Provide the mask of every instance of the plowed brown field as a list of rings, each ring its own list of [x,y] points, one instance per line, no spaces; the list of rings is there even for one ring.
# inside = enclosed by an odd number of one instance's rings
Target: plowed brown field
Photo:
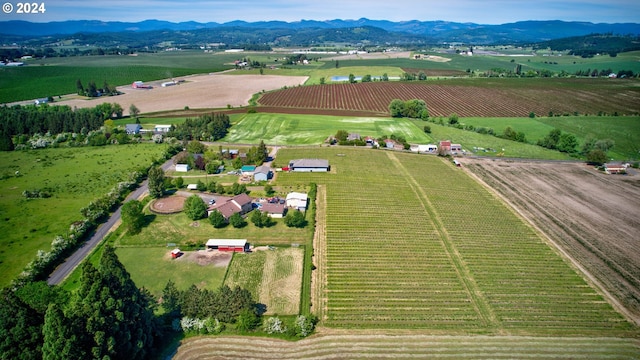
[[[349,83],[297,87],[267,93],[260,98],[259,102],[262,106],[295,109],[315,110],[324,109],[369,112],[373,115],[389,115],[388,106],[392,99],[408,100],[413,99],[421,99],[425,101],[432,116],[447,116],[454,113],[464,117],[527,117],[531,112],[545,116],[552,112],[556,114],[596,114],[600,112],[612,114],[616,112],[621,115],[640,113],[640,87],[637,81],[594,79],[557,79],[470,79],[462,81],[392,82]]]
[[[525,217],[536,226],[592,277],[591,281],[599,285],[617,301],[619,310],[637,323],[640,323],[640,246],[638,242],[640,231],[640,176],[606,175],[582,163],[564,163],[463,159],[464,166],[500,194]]]

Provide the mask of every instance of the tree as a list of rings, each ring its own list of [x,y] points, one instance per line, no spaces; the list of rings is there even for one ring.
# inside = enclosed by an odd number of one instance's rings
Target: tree
[[[216,210],[213,210],[209,216],[209,221],[214,228],[222,228],[226,226],[227,225],[227,221],[226,220],[220,211]]]
[[[334,136],[336,140],[337,140],[340,142],[346,141],[348,137],[349,133],[345,130],[338,130]]]
[[[252,212],[251,219],[252,223],[256,226],[260,228],[265,227],[269,227],[275,224],[272,218],[268,216],[267,212],[263,212],[256,210]]]
[[[135,234],[139,233],[144,225],[144,220],[143,205],[140,201],[136,200],[131,200],[122,205],[121,215],[123,223],[131,234]]]
[[[400,117],[404,116],[405,110],[405,102],[399,99],[394,99],[390,102],[389,106],[389,110],[392,117]]]
[[[172,280],[169,280],[163,290],[162,295],[162,307],[166,313],[174,315],[180,315],[180,300],[181,294]]]
[[[80,79],[77,79],[76,83],[77,93],[78,95],[83,96],[85,95],[85,90]]]
[[[184,206],[184,211],[188,218],[195,221],[206,217],[207,213],[207,207],[203,199],[199,196],[194,194],[186,199]]]
[[[180,189],[184,187],[184,179],[180,176],[173,179],[174,186],[178,189]]]
[[[254,310],[248,309],[244,309],[240,311],[237,317],[236,324],[236,328],[241,332],[246,332],[255,329],[259,324],[259,318]]]
[[[576,137],[572,134],[567,133],[563,133],[560,137],[557,147],[559,151],[569,153],[574,153],[578,144]]]
[[[449,117],[449,124],[453,125],[458,124],[459,120],[459,118],[457,114],[456,113],[452,113]]]
[[[423,131],[428,134],[432,133],[431,132],[431,127],[429,125],[425,125],[424,127],[423,125]]]
[[[163,196],[165,188],[164,179],[164,174],[163,170],[159,167],[152,167],[148,173],[148,181],[149,193],[152,198],[158,198]]]
[[[426,104],[424,100],[418,99],[412,99],[404,102],[404,107],[403,116],[411,118],[420,118],[423,112],[426,108]]]
[[[589,164],[594,164],[592,165],[600,166],[607,162],[608,158],[606,153],[600,149],[593,149],[587,154],[586,159]]]
[[[105,246],[97,268],[90,262],[85,262],[82,268],[80,286],[77,291],[75,300],[70,307],[74,326],[73,333],[84,335],[83,341],[77,342],[88,355],[87,358],[102,359],[146,359],[153,344],[153,333],[156,327],[153,316],[153,301],[148,292],[140,291],[131,279],[130,275],[119,261],[112,246]]]
[[[306,226],[307,222],[304,217],[304,215],[301,211],[297,210],[293,210],[295,211],[290,211],[285,217],[284,221],[286,226],[291,227],[301,228],[305,226]]]
[[[229,223],[235,228],[241,228],[246,227],[247,223],[244,218],[239,214],[241,213],[234,213],[229,219]]]
[[[0,129],[0,151],[13,151],[15,148],[12,138],[12,137],[8,131],[3,129]]]
[[[354,74],[349,74],[348,79],[349,77],[349,83],[351,83],[352,84],[357,82],[355,78]]]
[[[129,112],[130,116],[136,118],[137,120],[140,113],[140,110],[135,106],[137,105],[131,104],[129,108]]]
[[[49,307],[44,318],[44,323],[43,330],[44,340],[42,350],[42,360],[55,360],[84,359],[88,357],[80,342],[82,335],[75,334],[72,320],[65,316],[60,306],[53,302]]]
[[[265,195],[267,196],[271,196],[275,193],[274,192],[272,185],[268,184],[264,186]]]
[[[6,288],[0,290],[0,358],[5,359],[40,359],[42,355],[41,350],[43,339],[42,332],[43,320],[41,316],[32,309],[21,299],[16,294],[12,289]]]
[[[189,142],[186,148],[189,153],[194,154],[201,154],[205,152],[206,150],[206,146],[202,143],[199,141],[195,140]]]

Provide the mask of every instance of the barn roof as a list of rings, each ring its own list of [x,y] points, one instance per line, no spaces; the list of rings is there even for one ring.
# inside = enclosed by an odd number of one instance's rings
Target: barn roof
[[[328,160],[324,159],[297,159],[295,160],[291,160],[290,163],[290,167],[297,168],[328,168],[329,166]]]
[[[233,246],[244,247],[248,240],[244,239],[209,239],[206,244],[206,246]]]

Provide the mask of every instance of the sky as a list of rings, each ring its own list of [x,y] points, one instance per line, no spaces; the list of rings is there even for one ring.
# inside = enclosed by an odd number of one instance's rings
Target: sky
[[[0,15],[0,21],[17,20],[40,22],[75,20],[93,20],[134,22],[151,19],[179,22],[188,21],[225,23],[233,20],[256,21],[280,20],[289,22],[308,20],[357,19],[364,17],[373,20],[406,21],[410,20],[431,21],[438,20],[484,24],[500,24],[526,20],[557,20],[602,23],[640,22],[640,0],[447,0],[192,0],[188,1],[166,0],[36,0],[36,4],[44,4],[45,13],[27,14],[18,14],[18,0],[0,0],[4,8]]]

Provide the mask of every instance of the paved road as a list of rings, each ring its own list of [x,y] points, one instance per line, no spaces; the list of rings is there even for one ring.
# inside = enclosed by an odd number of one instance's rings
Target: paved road
[[[76,252],[66,259],[64,263],[57,267],[49,277],[47,281],[48,285],[56,285],[60,283],[76,268],[103,239],[116,224],[120,220],[121,214],[121,205],[111,216],[107,221],[99,226],[90,239],[85,242]],[[148,182],[146,179],[139,187],[128,196],[123,203],[135,199],[139,198],[148,191]],[[165,172],[173,166],[173,158],[162,164],[162,168]]]

